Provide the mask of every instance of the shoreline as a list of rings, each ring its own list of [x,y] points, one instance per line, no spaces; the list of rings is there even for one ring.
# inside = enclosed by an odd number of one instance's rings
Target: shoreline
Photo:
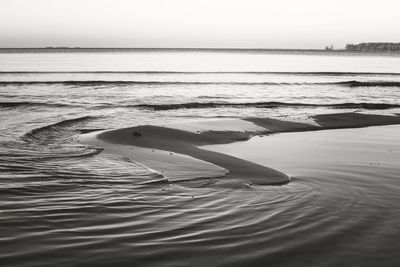
[[[220,172],[214,173],[209,177],[224,177],[230,179],[239,179],[248,181],[253,184],[264,185],[282,185],[290,182],[290,177],[286,174],[266,166],[217,152],[203,149],[201,146],[225,144],[249,140],[252,136],[289,132],[298,132],[339,129],[356,128],[385,125],[400,124],[400,115],[391,116],[356,113],[338,113],[334,114],[324,114],[311,117],[315,123],[294,122],[267,118],[248,118],[237,120],[235,130],[229,129],[229,124],[236,124],[231,121],[221,121],[219,127],[208,131],[204,122],[202,132],[191,127],[185,128],[185,124],[171,128],[163,126],[137,126],[95,133],[94,139],[90,137],[83,142],[91,145],[96,144],[96,140],[107,146],[105,151],[115,154],[120,154],[122,150],[137,148],[146,149],[152,153],[156,150],[167,152],[170,156],[176,153],[199,161],[191,166],[201,166],[202,171],[207,171],[207,167],[204,162],[220,168]],[[171,162],[167,154],[160,157],[158,162],[152,162],[150,153],[146,162],[138,162],[162,173],[166,170],[162,161]],[[133,158],[140,161],[142,152],[134,151],[122,153],[124,157]],[[192,174],[189,167],[183,174]],[[175,168],[170,166],[169,172]],[[182,163],[183,168],[188,166]],[[251,127],[245,123],[250,123]]]

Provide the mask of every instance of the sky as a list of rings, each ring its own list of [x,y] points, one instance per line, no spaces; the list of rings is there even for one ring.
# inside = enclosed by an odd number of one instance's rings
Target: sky
[[[400,1],[396,0],[225,0],[44,0],[0,0],[0,47],[45,47],[50,46],[95,47],[210,48],[277,48],[322,49],[327,45],[332,45],[336,48],[343,48],[346,43],[373,42],[400,42],[400,19],[398,13],[400,9]]]

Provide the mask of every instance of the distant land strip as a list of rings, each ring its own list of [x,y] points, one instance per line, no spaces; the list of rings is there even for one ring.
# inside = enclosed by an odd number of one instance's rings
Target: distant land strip
[[[369,43],[349,44],[346,45],[346,51],[359,52],[390,52],[388,53],[395,52],[399,52],[400,54],[400,43],[379,42],[369,42]]]
[[[369,49],[371,50],[363,49],[365,50],[353,49],[346,46],[346,49],[275,49],[253,48],[123,48],[125,47],[117,48],[101,48],[79,47],[56,47],[34,48],[0,48],[0,53],[66,53],[72,53],[107,52],[215,52],[224,53],[222,52],[231,53],[271,53],[294,54],[336,54],[341,55],[364,54],[381,54],[400,55],[400,51],[396,50],[377,50]]]

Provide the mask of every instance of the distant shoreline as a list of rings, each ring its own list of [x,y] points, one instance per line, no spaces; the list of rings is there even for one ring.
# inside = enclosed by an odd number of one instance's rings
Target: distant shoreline
[[[266,49],[256,48],[252,49],[244,48],[101,48],[79,47],[49,47],[47,48],[0,48],[0,53],[72,53],[79,53],[102,52],[107,52],[111,53],[114,52],[215,52],[240,53],[244,52],[249,53],[265,53],[288,54],[305,54],[338,55],[400,55],[400,52],[383,52],[379,51],[375,52],[371,51],[349,51],[345,49],[330,50],[320,49]]]

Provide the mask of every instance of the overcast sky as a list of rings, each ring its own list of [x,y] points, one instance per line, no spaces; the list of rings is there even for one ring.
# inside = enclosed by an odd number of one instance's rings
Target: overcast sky
[[[379,41],[400,42],[400,0],[273,0],[99,0],[0,0],[0,47],[9,47],[81,46],[86,47],[186,47],[273,48],[320,48],[332,44],[337,48],[341,48],[347,43],[354,43],[368,41]]]

